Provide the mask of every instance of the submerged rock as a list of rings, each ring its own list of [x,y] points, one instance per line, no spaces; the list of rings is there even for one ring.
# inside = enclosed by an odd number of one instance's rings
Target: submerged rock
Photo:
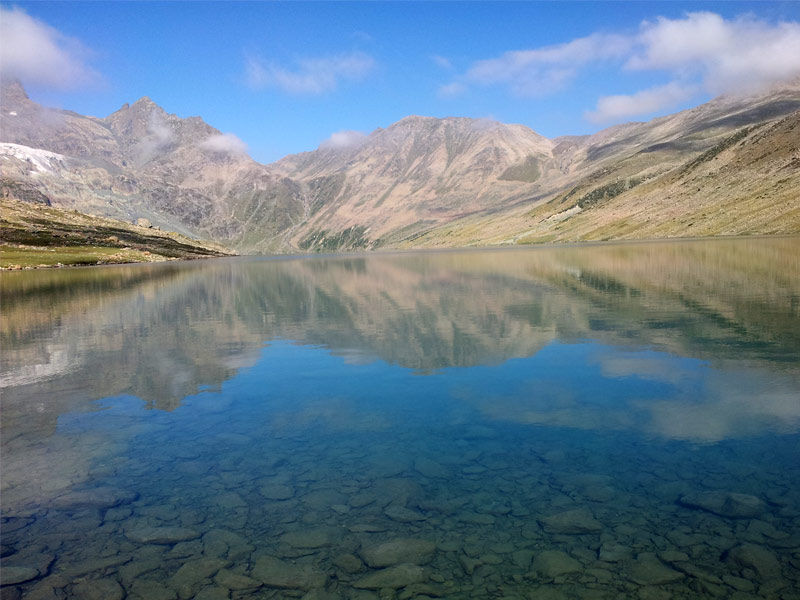
[[[107,487],[99,487],[91,489],[75,491],[71,491],[58,497],[53,500],[53,507],[61,509],[100,508],[109,508],[123,504],[132,502],[138,498],[138,494],[131,491]]]
[[[535,556],[533,560],[532,569],[544,577],[549,578],[554,578],[560,575],[579,571],[583,568],[579,562],[562,551],[552,550],[545,551]]]
[[[619,562],[630,557],[632,553],[630,547],[611,542],[606,542],[598,549],[598,559],[605,562]]]
[[[356,573],[363,570],[364,566],[361,560],[356,556],[349,553],[338,555],[332,559],[333,564],[347,573]]]
[[[327,591],[320,589],[310,591],[304,595],[301,600],[341,600],[341,596],[336,593]]]
[[[109,578],[85,581],[74,585],[72,593],[75,597],[84,600],[122,600],[125,595],[123,590],[116,580]]]
[[[228,566],[229,562],[221,559],[211,558],[204,558],[185,562],[171,578],[170,583],[171,587],[177,590],[180,598],[188,598],[192,597],[199,591],[200,583],[204,580],[212,577],[221,569]]]
[[[523,549],[512,552],[512,558],[513,562],[520,568],[526,571],[529,569],[532,560],[534,555],[534,551]]]
[[[230,590],[241,590],[252,589],[260,587],[261,583],[252,578],[227,569],[221,569],[214,578],[214,580],[217,584]]]
[[[746,543],[733,548],[726,553],[726,559],[736,565],[743,568],[750,568],[754,570],[762,577],[768,578],[780,576],[781,572],[780,563],[773,553],[765,547],[750,543]]]
[[[228,589],[217,586],[210,586],[204,588],[194,595],[193,600],[229,600],[230,596]]]
[[[331,530],[324,528],[317,528],[305,530],[287,532],[279,539],[284,543],[296,548],[309,549],[319,548],[330,545],[332,539]]]
[[[192,529],[180,527],[139,527],[125,532],[125,536],[132,541],[145,544],[172,544],[200,537],[200,533]]]
[[[144,579],[137,579],[132,585],[126,600],[175,600],[177,596],[176,592],[157,581]]]
[[[564,511],[541,519],[539,521],[543,528],[549,533],[562,534],[579,534],[596,533],[602,530],[602,524],[596,520],[590,511],[585,508]]]
[[[366,564],[373,568],[390,566],[404,563],[420,565],[430,561],[436,549],[436,544],[426,540],[407,538],[401,538],[362,548],[359,553]]]
[[[419,458],[414,461],[414,469],[424,476],[430,478],[441,478],[446,479],[449,475],[448,469],[439,463],[435,461],[425,458]]]
[[[424,581],[426,577],[424,568],[417,565],[402,564],[370,573],[353,582],[353,587],[364,589],[396,589]]]
[[[256,560],[256,565],[252,568],[251,576],[266,585],[272,587],[288,589],[298,589],[307,591],[316,588],[323,588],[328,577],[323,572],[310,565],[299,565],[268,556],[262,556]]]
[[[39,576],[39,572],[36,568],[17,566],[4,566],[2,570],[2,585],[12,585],[29,581]]]
[[[427,518],[423,514],[399,505],[390,505],[384,510],[384,514],[393,520],[400,522],[412,522],[425,520]]]
[[[685,507],[699,509],[728,518],[752,518],[761,514],[766,508],[765,503],[757,497],[745,494],[722,491],[709,491],[683,495],[678,502]]]
[[[260,488],[260,492],[263,497],[269,500],[287,500],[293,498],[295,494],[295,492],[293,488],[287,485],[275,483],[269,483],[264,485]]]
[[[684,577],[684,573],[675,570],[665,565],[654,555],[650,553],[641,553],[630,567],[629,574],[631,580],[640,585],[660,585],[676,581]]]

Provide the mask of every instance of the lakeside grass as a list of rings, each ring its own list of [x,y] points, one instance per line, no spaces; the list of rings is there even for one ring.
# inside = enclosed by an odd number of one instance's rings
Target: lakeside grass
[[[82,266],[104,264],[118,264],[138,262],[156,262],[166,260],[165,258],[146,251],[115,247],[75,246],[35,247],[22,247],[3,244],[0,248],[0,269],[12,270],[64,266]]]

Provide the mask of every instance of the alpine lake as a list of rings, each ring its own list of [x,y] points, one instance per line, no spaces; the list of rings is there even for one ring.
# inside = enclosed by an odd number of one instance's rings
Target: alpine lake
[[[46,600],[400,599],[800,599],[800,237],[787,237],[316,257],[250,258],[2,273],[1,371],[2,399],[2,600]]]

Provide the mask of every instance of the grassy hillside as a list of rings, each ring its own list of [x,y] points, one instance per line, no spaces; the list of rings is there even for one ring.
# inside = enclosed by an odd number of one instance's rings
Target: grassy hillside
[[[197,241],[175,233],[160,231],[150,227],[142,227],[114,219],[99,217],[61,209],[40,203],[25,202],[3,197],[0,201],[0,269],[10,269],[140,262],[156,262],[174,259],[188,259],[230,255],[232,252],[217,244]]]
[[[756,125],[743,127],[724,137],[708,150],[680,160],[659,148],[658,161],[649,147],[582,178],[567,189],[540,203],[522,202],[509,211],[472,216],[429,230],[412,241],[409,246],[433,247],[664,238],[767,234],[798,234],[800,228],[800,111],[783,118]]]

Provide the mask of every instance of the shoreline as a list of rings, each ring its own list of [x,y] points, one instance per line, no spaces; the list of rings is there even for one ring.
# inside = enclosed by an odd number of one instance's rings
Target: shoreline
[[[292,260],[304,258],[325,258],[403,255],[421,253],[439,253],[481,251],[503,251],[622,245],[738,240],[739,239],[783,239],[800,238],[800,233],[790,234],[776,234],[733,235],[711,236],[653,238],[556,242],[549,242],[533,244],[475,245],[461,247],[417,248],[388,248],[362,251],[331,253],[317,253],[313,252],[276,254],[215,254],[174,257],[166,256],[149,251],[130,248],[111,248],[92,246],[71,246],[67,248],[90,253],[94,252],[100,259],[96,261],[42,263],[34,265],[25,265],[0,266],[0,272],[10,272],[46,269],[80,268],[115,265],[150,264],[190,260],[201,260],[219,258],[239,258],[273,260]],[[3,243],[0,247],[0,261],[9,247],[19,250],[29,250],[40,253],[52,252],[52,248],[13,246]],[[104,250],[113,250],[117,252],[103,257],[101,255]],[[126,252],[128,256],[119,256]]]

